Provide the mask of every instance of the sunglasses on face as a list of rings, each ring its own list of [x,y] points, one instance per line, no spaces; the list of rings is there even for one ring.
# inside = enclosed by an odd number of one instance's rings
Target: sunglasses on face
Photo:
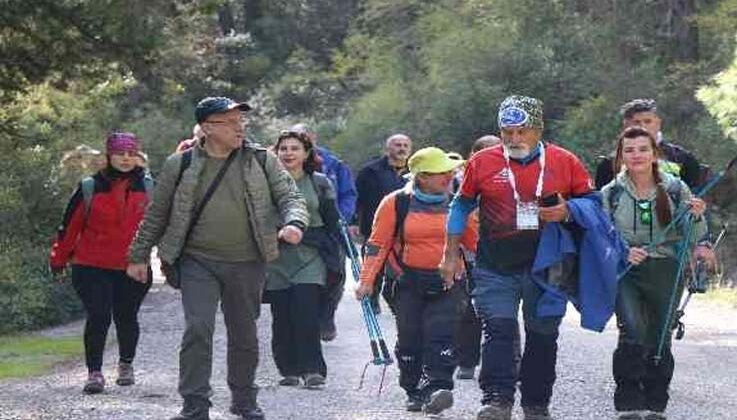
[[[652,224],[652,206],[650,201],[643,200],[637,202],[637,206],[639,210],[639,214],[640,220],[642,224]]]

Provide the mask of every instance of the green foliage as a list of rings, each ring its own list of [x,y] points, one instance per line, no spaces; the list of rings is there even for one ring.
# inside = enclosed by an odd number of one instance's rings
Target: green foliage
[[[36,336],[8,336],[0,338],[0,380],[10,378],[19,378],[42,374],[49,371],[54,365],[70,359],[83,355],[82,337],[71,337],[51,338]]]
[[[722,128],[725,134],[737,142],[737,52],[735,58],[729,67],[714,77],[711,83],[703,87],[697,92],[697,96],[706,106]]]

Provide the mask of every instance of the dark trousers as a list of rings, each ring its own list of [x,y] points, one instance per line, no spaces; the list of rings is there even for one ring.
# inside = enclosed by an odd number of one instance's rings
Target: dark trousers
[[[227,334],[227,382],[231,392],[232,402],[236,405],[247,407],[255,406],[258,387],[254,384],[259,355],[259,347],[256,321],[260,314],[261,297],[265,280],[265,265],[260,262],[224,262],[186,255],[180,261],[182,303],[186,324],[179,356],[179,392],[185,400],[208,400],[212,393],[209,381],[212,371],[213,338],[217,308],[219,303],[223,313]]]
[[[479,363],[480,359],[481,339],[482,335],[481,322],[477,316],[472,304],[470,296],[465,290],[461,290],[461,296],[458,307],[459,313],[455,329],[455,342],[458,359],[458,365],[462,368],[475,368]]]
[[[458,313],[457,308],[461,290],[456,287],[435,297],[426,297],[419,288],[404,279],[399,279],[397,285],[396,308],[396,320],[398,337],[395,353],[400,371],[399,383],[409,396],[425,398],[438,389],[453,389],[454,385],[452,376],[457,364],[456,354],[453,337]]]
[[[119,362],[132,363],[135,356],[140,331],[137,315],[142,301],[151,286],[150,280],[146,283],[140,283],[127,276],[124,270],[112,270],[86,266],[74,265],[72,269],[72,284],[84,306],[87,316],[84,332],[84,340],[86,364],[89,371],[100,371],[103,363],[103,354],[108,330],[112,320],[115,324],[119,348]]]
[[[613,357],[613,373],[616,384],[614,399],[615,408],[619,411],[642,410],[665,411],[669,398],[668,389],[673,375],[674,361],[671,349],[672,319],[668,322],[661,360],[657,364],[654,358],[674,284],[677,267],[677,261],[669,258],[650,258],[630,271],[619,283],[616,311],[619,330],[619,341]],[[683,288],[676,289],[676,302],[680,301]]]
[[[543,292],[533,281],[529,272],[506,274],[478,267],[474,271],[475,286],[473,292],[473,302],[478,314],[482,319],[483,332],[482,355],[482,367],[479,376],[479,384],[483,392],[482,404],[487,404],[493,400],[505,400],[513,403],[517,381],[521,381],[522,407],[547,406],[551,400],[553,386],[556,379],[557,341],[561,317],[540,317],[536,315],[537,303]],[[525,335],[525,343],[519,372],[515,360],[516,347],[519,340],[519,330],[517,318],[520,302],[523,308]]]
[[[345,273],[328,272],[326,287],[322,287],[321,294],[320,317],[320,327],[322,331],[330,331],[335,330],[335,314],[340,301],[343,295],[346,278]]]
[[[269,291],[272,317],[272,351],[277,368],[282,376],[300,376],[311,373],[318,373],[326,377],[326,366],[322,352],[320,338],[320,320],[321,298],[323,286],[315,284],[297,284],[286,289],[274,291]]]
[[[481,355],[482,323],[473,306],[471,296],[467,289],[462,292],[462,298],[459,303],[459,315],[455,333],[455,340],[458,357],[458,365],[463,368],[472,368],[479,365]],[[514,361],[517,371],[519,371],[522,356],[521,351],[521,342],[519,326],[516,326],[514,334]]]

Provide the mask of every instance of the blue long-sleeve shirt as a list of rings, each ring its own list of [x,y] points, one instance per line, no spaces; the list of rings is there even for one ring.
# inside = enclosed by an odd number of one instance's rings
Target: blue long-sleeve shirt
[[[350,169],[330,151],[322,146],[318,146],[317,150],[322,160],[322,171],[332,182],[337,194],[337,200],[339,209],[342,216],[346,221],[352,220],[355,210],[357,195]]]

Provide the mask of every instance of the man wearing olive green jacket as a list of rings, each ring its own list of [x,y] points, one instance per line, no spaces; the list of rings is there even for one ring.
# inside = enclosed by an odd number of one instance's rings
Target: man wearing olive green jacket
[[[259,420],[265,418],[256,401],[255,371],[258,363],[258,343],[256,325],[265,278],[264,265],[278,257],[278,240],[298,244],[309,219],[305,202],[294,182],[272,153],[244,143],[244,114],[250,107],[227,98],[204,98],[197,106],[195,116],[205,136],[188,151],[170,156],[161,170],[153,196],[129,253],[128,274],[136,279],[148,271],[148,254],[156,244],[163,264],[174,264],[179,274],[186,327],[180,350],[179,392],[184,400],[183,410],[171,420],[208,420],[212,391],[209,383],[212,367],[212,340],[217,307],[221,298],[228,339],[227,363],[232,402],[230,411],[244,419]],[[200,215],[191,225],[196,206]],[[209,200],[202,199],[212,190]]]

